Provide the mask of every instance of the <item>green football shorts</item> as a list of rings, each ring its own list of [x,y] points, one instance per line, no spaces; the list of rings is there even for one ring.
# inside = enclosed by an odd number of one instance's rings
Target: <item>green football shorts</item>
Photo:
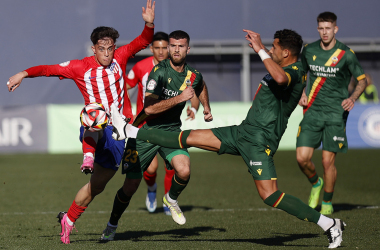
[[[170,164],[173,157],[177,155],[185,155],[190,158],[189,154],[187,149],[179,149],[167,148],[156,145],[140,140],[129,138],[127,141],[122,161],[122,173],[127,175],[128,178],[133,179],[138,179],[142,178],[144,172],[149,166],[155,156],[159,153],[164,160],[166,164],[167,169],[170,170],[174,168]]]
[[[277,180],[277,177],[274,164],[273,157],[273,152],[269,146],[258,143],[256,142],[263,141],[263,134],[259,133],[255,135],[244,134],[243,130],[239,130],[239,126],[231,126],[225,127],[215,128],[211,129],[214,134],[221,142],[221,146],[218,155],[223,154],[240,155],[246,163],[248,170],[252,175],[255,180]]]
[[[327,151],[334,152],[340,152],[347,153],[348,146],[345,128],[347,123],[344,120],[340,121],[322,121],[317,119],[313,119],[308,117],[304,117],[299,126],[297,136],[297,140],[296,147],[307,147],[318,148],[322,144],[322,149]]]

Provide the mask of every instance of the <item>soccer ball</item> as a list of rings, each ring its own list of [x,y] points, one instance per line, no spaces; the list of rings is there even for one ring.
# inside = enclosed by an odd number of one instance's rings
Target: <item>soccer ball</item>
[[[96,103],[95,102],[89,104],[85,106],[81,112],[80,117],[81,124],[83,125],[85,129],[94,132],[103,130],[108,124],[109,122],[109,115],[102,104]]]

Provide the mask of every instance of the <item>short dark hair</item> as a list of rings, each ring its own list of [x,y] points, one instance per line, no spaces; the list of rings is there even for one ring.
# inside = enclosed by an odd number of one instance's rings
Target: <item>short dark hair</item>
[[[337,20],[337,16],[332,12],[322,12],[324,13],[320,13],[317,18],[317,22],[319,23],[320,22],[327,22],[336,23]]]
[[[184,31],[181,30],[177,30],[172,32],[169,34],[169,39],[172,38],[176,40],[183,39],[187,39],[188,45],[190,42],[190,36]]]
[[[119,39],[119,34],[117,30],[111,27],[100,26],[96,28],[95,28],[92,33],[91,36],[91,40],[93,44],[94,45],[98,43],[98,41],[103,39],[107,37],[108,37],[114,40],[113,41],[115,44],[118,37]]]
[[[163,41],[161,40],[168,42],[169,42],[169,37],[167,33],[163,32],[156,32],[153,37],[153,39],[152,43],[156,41]]]
[[[283,29],[283,30],[276,31],[274,35],[274,39],[278,38],[279,40],[279,45],[280,45],[282,49],[288,49],[291,53],[293,55],[298,56],[299,55],[302,48],[303,42],[302,37],[296,32],[292,30],[287,29]]]

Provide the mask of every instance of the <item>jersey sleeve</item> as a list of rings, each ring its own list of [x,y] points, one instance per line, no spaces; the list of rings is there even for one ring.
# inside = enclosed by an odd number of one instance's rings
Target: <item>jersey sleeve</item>
[[[164,76],[163,78],[164,72],[164,68],[162,68],[158,66],[156,66],[150,73],[148,79],[146,87],[146,93],[150,93],[152,95],[149,95],[149,96],[158,100],[162,93],[162,88],[164,84]]]
[[[129,72],[126,79],[126,83],[132,88],[133,88],[137,85],[139,81],[141,81],[138,76],[138,70],[135,65]]]
[[[364,79],[365,77],[364,71],[361,66],[353,50],[351,48],[348,52],[347,50],[347,61],[348,67],[351,73],[358,81]]]
[[[292,85],[293,85],[299,81],[300,73],[300,69],[302,72],[302,69],[301,69],[296,66],[292,66],[291,68],[287,68],[284,70],[286,75],[287,75],[288,79],[288,83],[285,89]]]
[[[151,28],[145,25],[144,29],[141,34],[132,41],[132,42],[117,49],[118,59],[121,63],[125,63],[128,59],[128,58],[132,57],[138,52],[143,49],[144,49],[152,42],[154,33],[154,28]]]
[[[71,60],[73,61],[68,61],[60,64],[52,65],[43,65],[35,66],[25,70],[30,78],[44,76],[48,77],[53,76],[59,77],[61,79],[67,78],[68,79],[74,79],[75,77],[82,68],[78,66],[80,64],[79,60]]]
[[[307,48],[307,44],[306,44],[303,49],[301,54],[301,58],[302,70],[307,73],[309,68],[306,58]]]
[[[196,73],[196,77],[193,87],[196,91],[200,91],[203,89],[201,89],[203,85],[203,77],[201,73],[197,71],[194,73]]]

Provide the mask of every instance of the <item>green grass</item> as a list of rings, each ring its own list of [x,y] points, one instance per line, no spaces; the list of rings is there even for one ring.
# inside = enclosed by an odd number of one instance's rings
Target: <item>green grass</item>
[[[312,223],[303,222],[281,211],[272,209],[264,204],[258,196],[253,180],[241,158],[227,155],[218,156],[214,153],[191,153],[192,167],[192,175],[190,183],[179,199],[179,203],[187,218],[187,223],[183,226],[176,225],[170,217],[162,214],[162,203],[159,201],[158,213],[150,214],[145,209],[146,184],[142,183],[119,223],[115,242],[102,243],[98,240],[109,218],[115,193],[123,183],[124,177],[118,172],[108,185],[103,193],[96,197],[75,225],[79,232],[72,233],[70,246],[63,245],[59,239],[60,227],[55,217],[59,211],[67,211],[73,200],[77,191],[89,180],[89,176],[80,173],[81,155],[0,155],[0,249],[169,249],[284,249],[319,249],[326,248],[328,244],[327,239],[320,228]],[[350,150],[348,154],[337,155],[338,177],[334,197],[335,217],[343,219],[348,225],[344,233],[343,249],[378,249],[380,244],[380,231],[379,158],[380,150]],[[278,151],[275,158],[280,190],[307,201],[310,189],[310,185],[297,166],[294,151]],[[157,179],[158,185],[158,199],[163,196],[163,184],[164,172],[161,161]],[[314,159],[321,176],[321,151],[316,151]]]

